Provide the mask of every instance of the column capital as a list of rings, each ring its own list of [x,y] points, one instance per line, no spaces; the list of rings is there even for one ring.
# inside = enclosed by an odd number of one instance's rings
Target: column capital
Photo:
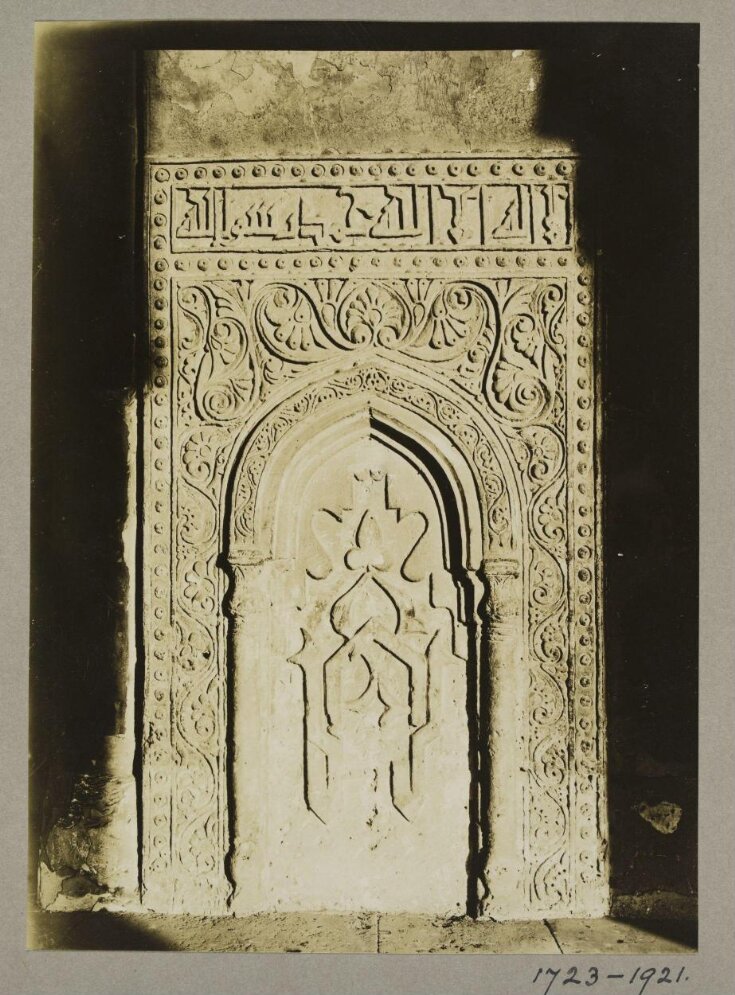
[[[230,615],[235,619],[265,611],[269,607],[270,603],[268,579],[266,575],[269,561],[247,563],[243,562],[229,562],[229,571],[231,582],[227,599],[227,607]]]
[[[501,622],[515,618],[521,613],[521,564],[515,559],[488,559],[482,561],[479,574],[485,586],[486,594],[484,605],[484,612],[492,622]]]

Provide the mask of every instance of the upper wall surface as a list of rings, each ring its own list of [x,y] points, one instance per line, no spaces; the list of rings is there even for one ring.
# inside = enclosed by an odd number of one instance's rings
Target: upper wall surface
[[[434,52],[344,51],[229,51],[159,51],[147,53],[148,105],[147,151],[154,156],[204,157],[351,154],[510,151],[567,150],[566,144],[540,138],[535,129],[543,83],[543,62],[539,52],[524,50]]]

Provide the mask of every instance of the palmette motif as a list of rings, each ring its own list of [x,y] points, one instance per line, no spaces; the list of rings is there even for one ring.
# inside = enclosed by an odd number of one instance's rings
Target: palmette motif
[[[146,401],[145,639],[144,796],[143,886],[152,905],[184,911],[179,895],[195,889],[203,912],[224,910],[232,887],[227,875],[227,622],[224,611],[229,584],[222,559],[229,514],[232,518],[230,560],[256,561],[260,553],[254,512],[261,479],[276,446],[303,420],[351,398],[385,398],[424,417],[455,442],[481,490],[483,557],[516,557],[521,564],[524,713],[523,853],[517,910],[530,916],[597,908],[605,875],[604,806],[598,721],[595,440],[589,271],[573,254],[570,162],[536,162],[533,183],[519,183],[518,161],[476,159],[461,165],[473,181],[459,183],[446,162],[411,160],[396,165],[405,175],[437,166],[423,192],[410,200],[401,183],[386,188],[381,174],[362,173],[359,190],[348,185],[350,163],[341,160],[340,194],[312,196],[324,173],[303,162],[302,210],[289,221],[290,186],[271,213],[253,208],[262,174],[240,164],[153,165],[149,185],[152,374]],[[243,209],[239,223],[223,229],[218,189]],[[339,221],[317,213],[347,206]],[[446,226],[438,236],[427,228],[426,217]],[[200,192],[181,186],[195,175]]]

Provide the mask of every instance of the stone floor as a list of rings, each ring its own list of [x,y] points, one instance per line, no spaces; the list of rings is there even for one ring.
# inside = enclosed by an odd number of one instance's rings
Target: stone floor
[[[322,953],[429,953],[434,952],[568,954],[625,953],[686,953],[696,949],[697,925],[691,920],[646,920],[580,919],[495,923],[464,919],[444,920],[426,916],[373,914],[343,915],[288,913],[235,918],[211,918],[99,911],[95,912],[34,912],[29,919],[29,949],[163,950]]]

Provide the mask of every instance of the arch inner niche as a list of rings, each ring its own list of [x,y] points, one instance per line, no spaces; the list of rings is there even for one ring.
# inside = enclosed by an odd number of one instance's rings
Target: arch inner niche
[[[233,861],[236,912],[276,909],[396,910],[459,914],[467,911],[472,782],[468,712],[468,640],[460,578],[463,557],[451,519],[458,509],[443,507],[442,488],[412,452],[378,430],[365,409],[337,434],[322,432],[295,456],[262,501],[271,510],[273,558],[256,566],[258,589],[269,590],[268,606],[248,598],[248,609],[234,613],[232,648],[235,692],[232,731],[237,833]]]

